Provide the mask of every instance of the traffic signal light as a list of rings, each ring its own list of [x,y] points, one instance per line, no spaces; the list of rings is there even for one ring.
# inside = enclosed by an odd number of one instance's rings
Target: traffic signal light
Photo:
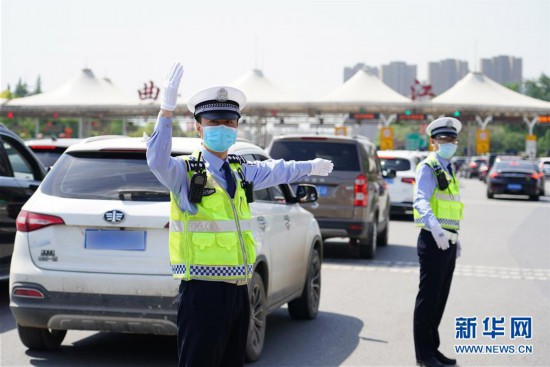
[[[408,116],[412,114],[412,111],[409,109],[408,108],[405,112],[405,116],[406,115]]]
[[[11,112],[7,112],[7,118],[9,119],[13,119],[14,117],[14,113],[10,111]]]
[[[454,111],[453,114],[454,117],[459,117],[461,116],[461,112],[457,110],[458,111]]]

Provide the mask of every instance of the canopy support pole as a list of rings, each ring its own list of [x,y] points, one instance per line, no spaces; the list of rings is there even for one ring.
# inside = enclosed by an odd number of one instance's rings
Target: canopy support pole
[[[482,120],[482,117],[478,115],[475,116],[477,122],[482,130],[485,130],[488,123],[492,121],[492,115],[489,116]]]
[[[523,117],[523,121],[528,125],[529,131],[529,135],[533,135],[533,129],[536,124],[538,120],[538,115],[534,115],[536,116],[531,120],[526,116]]]
[[[36,118],[35,125],[35,138],[38,139],[38,135],[40,132],[40,118]]]
[[[383,126],[387,128],[396,118],[397,116],[396,114],[392,114],[388,116],[388,119],[384,114],[380,114],[379,116],[382,122]]]
[[[79,138],[83,138],[83,132],[84,118],[82,117],[79,118],[78,127],[78,136]]]

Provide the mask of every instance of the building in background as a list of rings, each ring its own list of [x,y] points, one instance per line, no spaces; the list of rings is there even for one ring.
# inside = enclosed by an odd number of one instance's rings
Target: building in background
[[[429,62],[428,67],[428,79],[433,92],[436,96],[441,94],[453,86],[458,81],[462,79],[469,71],[468,64],[467,62],[454,59],[447,59],[436,62]]]
[[[382,65],[381,72],[381,78],[384,83],[399,93],[404,96],[409,97],[411,87],[417,77],[417,65],[408,65],[404,62],[398,61],[394,61],[386,65]]]
[[[501,55],[488,59],[481,59],[481,72],[493,80],[503,85],[517,84],[517,85],[521,86],[523,78],[522,73],[522,59],[510,56]]]
[[[344,83],[349,79],[355,75],[359,70],[364,70],[367,74],[379,77],[379,69],[376,67],[366,65],[363,63],[358,63],[353,67],[345,67],[344,70]]]

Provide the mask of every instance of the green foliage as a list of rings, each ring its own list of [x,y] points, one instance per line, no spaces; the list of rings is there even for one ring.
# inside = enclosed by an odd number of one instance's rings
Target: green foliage
[[[541,99],[541,100],[550,101],[550,77],[543,73],[537,80],[529,80],[525,81],[525,94],[534,98]]]
[[[35,88],[32,94],[34,94],[33,95],[42,93],[41,86],[41,79],[40,75],[38,75],[36,83]]]
[[[17,98],[24,97],[28,95],[29,95],[29,93],[27,83],[23,83],[20,77],[19,79],[14,92],[14,97]]]
[[[508,84],[504,84],[505,87],[519,93],[520,91],[519,84],[517,83],[510,83]]]
[[[0,93],[0,98],[9,99],[15,98],[14,97],[8,85],[8,88]]]

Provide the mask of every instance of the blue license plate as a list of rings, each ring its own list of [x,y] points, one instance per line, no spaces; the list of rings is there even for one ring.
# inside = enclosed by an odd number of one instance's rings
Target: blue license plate
[[[319,185],[317,185],[316,188],[318,192],[319,196],[326,196],[328,194],[328,190],[327,186]]]
[[[110,230],[103,230],[87,229],[85,233],[85,241],[84,246],[86,249],[99,250],[119,250],[144,251],[146,242],[146,231]]]
[[[520,190],[522,189],[522,185],[520,184],[508,184],[507,187],[507,189],[512,190]]]
[[[387,182],[385,183],[392,184],[394,183],[394,179],[392,178],[385,178],[384,180]]]

